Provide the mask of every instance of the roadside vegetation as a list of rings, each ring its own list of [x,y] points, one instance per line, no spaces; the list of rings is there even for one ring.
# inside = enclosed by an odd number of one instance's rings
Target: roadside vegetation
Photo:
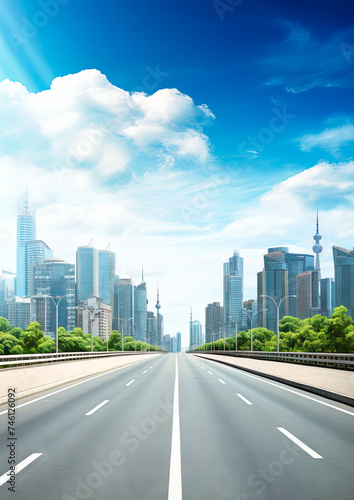
[[[40,324],[36,322],[30,323],[25,331],[16,327],[11,327],[7,319],[0,317],[0,354],[26,354],[49,353],[55,352],[55,340],[51,337],[43,334]],[[72,332],[67,332],[64,328],[60,327],[58,331],[58,342],[59,352],[78,352],[91,351],[91,336],[83,333],[80,328],[75,328]],[[124,351],[155,351],[160,349],[156,347],[140,341],[135,342],[134,338],[126,335],[123,340],[124,347]],[[122,351],[122,335],[117,331],[112,331],[108,343],[108,347],[110,351]],[[93,351],[107,351],[107,343],[99,337],[93,336]]]
[[[303,352],[354,353],[354,321],[346,314],[347,310],[343,305],[334,309],[333,314],[329,318],[319,315],[303,320],[289,316],[283,317],[279,324],[280,337],[279,342],[279,349],[283,352]],[[274,332],[261,327],[253,328],[253,351],[277,351],[277,336]],[[239,332],[237,338],[237,349],[246,351],[251,349],[251,330]],[[212,343],[207,343],[195,349],[195,351],[214,350],[224,350],[224,340],[220,339]],[[225,338],[225,350],[235,350],[235,337]]]

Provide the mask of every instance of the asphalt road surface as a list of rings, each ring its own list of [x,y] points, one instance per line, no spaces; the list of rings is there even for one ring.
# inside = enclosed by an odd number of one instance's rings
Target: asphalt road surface
[[[85,379],[18,401],[14,422],[11,415],[9,426],[7,406],[0,407],[0,499],[29,500],[72,499],[121,500],[308,500],[354,500],[354,410],[350,407],[208,360],[185,354],[167,354]],[[11,468],[11,459],[16,461],[16,475]]]

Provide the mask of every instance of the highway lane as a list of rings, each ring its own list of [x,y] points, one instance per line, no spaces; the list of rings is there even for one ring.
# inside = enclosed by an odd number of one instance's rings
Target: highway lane
[[[34,459],[16,475],[16,495],[7,490],[7,482],[0,486],[0,499],[15,498],[19,500],[71,499],[140,500],[200,500],[331,499],[344,500],[353,498],[354,485],[352,475],[354,469],[353,438],[354,409],[298,390],[289,391],[287,387],[215,362],[184,354],[157,355],[155,361],[147,360],[62,388],[19,401],[20,405],[26,402],[35,401],[18,409],[16,416],[17,439],[16,456],[18,462],[28,459]],[[6,415],[1,415],[1,406],[0,476],[7,472]],[[178,386],[177,399],[175,392],[176,356],[178,361]],[[182,486],[182,496],[178,491],[179,473]],[[173,400],[177,406],[173,412]]]

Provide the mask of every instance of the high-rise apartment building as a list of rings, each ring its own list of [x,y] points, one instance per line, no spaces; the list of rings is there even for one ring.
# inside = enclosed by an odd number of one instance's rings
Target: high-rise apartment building
[[[243,259],[235,249],[233,255],[223,267],[223,302],[224,314],[225,336],[229,337],[234,335],[236,324],[240,327],[242,322],[243,292],[243,286],[244,282],[243,273]]]
[[[335,307],[343,305],[348,309],[348,315],[354,318],[354,250],[349,250],[341,247],[333,246],[334,271],[335,275],[334,279],[335,285]]]
[[[205,309],[205,341],[208,343],[213,341],[221,337],[221,332],[223,331],[224,321],[224,311],[223,306],[220,305],[220,302],[214,302],[207,305]]]
[[[45,334],[55,337],[56,327],[56,307],[53,300],[57,303],[60,301],[58,311],[58,326],[63,327],[68,331],[74,330],[75,326],[75,266],[64,260],[55,258],[46,259],[41,263],[32,265],[31,274],[31,321],[36,321],[40,323]],[[46,295],[45,298],[40,296]]]
[[[36,240],[36,210],[29,210],[28,204],[27,193],[26,191],[26,196],[23,208],[18,208],[17,229],[17,268],[16,291],[16,295],[23,298],[26,294],[26,274],[27,270],[26,259],[26,244],[30,241]]]
[[[78,305],[92,296],[99,297],[99,276],[98,255],[98,251],[90,245],[88,246],[84,246],[78,247],[76,254],[76,275],[77,297],[77,301]]]
[[[109,339],[112,329],[112,314],[111,307],[103,302],[101,298],[92,296],[85,301],[82,306],[83,329],[83,333],[102,338],[103,342]]]

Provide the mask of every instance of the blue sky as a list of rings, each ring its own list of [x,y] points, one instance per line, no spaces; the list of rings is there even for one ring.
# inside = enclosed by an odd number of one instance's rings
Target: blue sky
[[[14,0],[0,5],[0,164],[2,184],[7,186],[0,205],[2,214],[0,266],[14,268],[16,206],[20,204],[26,179],[29,185],[33,206],[38,209],[38,235],[52,247],[57,255],[73,261],[76,246],[95,236],[99,247],[110,241],[118,256],[118,273],[136,278],[143,263],[148,282],[150,303],[154,301],[153,291],[159,281],[167,333],[181,331],[187,344],[189,306],[195,307],[195,317],[203,322],[206,303],[222,299],[222,264],[237,247],[245,259],[245,299],[255,297],[256,272],[262,268],[262,257],[268,246],[284,244],[294,250],[311,252],[315,211],[319,205],[324,246],[322,257],[324,275],[332,275],[331,244],[352,248],[353,182],[354,3],[350,1],[264,1],[248,0],[102,1],[98,4],[82,0],[26,1]]]

